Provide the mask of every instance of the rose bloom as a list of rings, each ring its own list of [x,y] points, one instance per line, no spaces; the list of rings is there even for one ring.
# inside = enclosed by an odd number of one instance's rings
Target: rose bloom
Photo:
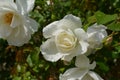
[[[0,38],[6,39],[7,40],[9,45],[20,46],[21,46],[29,41],[31,37],[31,33],[32,35],[36,30],[37,32],[38,27],[38,23],[34,20],[28,17],[28,13],[33,9],[35,0],[15,0],[17,2],[14,2],[14,0],[4,0],[0,0],[0,21],[1,19],[0,24]]]
[[[66,71],[62,74],[60,74],[59,79],[60,80],[103,80],[99,75],[92,71],[90,71],[90,69],[94,69],[96,65],[96,64],[94,61],[91,65],[89,60],[85,55],[81,55],[76,57],[76,62],[75,63],[76,67],[75,68],[71,68]]]
[[[88,37],[88,41],[89,45],[88,50],[86,53],[86,55],[90,55],[90,54],[95,52],[97,49],[102,48],[103,45],[102,44],[103,40],[108,36],[107,31],[106,32],[107,27],[103,25],[98,25],[96,22],[95,24],[89,27],[88,27],[87,31]]]
[[[70,15],[67,15],[62,19],[58,21],[56,21],[50,24],[45,27],[44,26],[43,32],[43,36],[48,39],[48,40],[41,45],[41,51],[43,55],[46,60],[54,62],[59,60],[60,59],[67,61],[71,61],[71,59],[75,56],[83,54],[87,51],[88,44],[87,41],[87,35],[85,31],[81,28],[82,26],[80,18],[77,17],[72,15],[73,14],[68,14]]]

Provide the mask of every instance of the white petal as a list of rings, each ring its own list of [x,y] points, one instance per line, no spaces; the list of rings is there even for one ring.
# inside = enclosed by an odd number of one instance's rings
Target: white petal
[[[7,0],[6,1],[2,1],[2,3],[0,0],[0,12],[3,11],[14,11],[12,12],[17,11],[17,7],[15,3]]]
[[[73,30],[82,26],[81,23],[81,22],[80,18],[74,16],[70,14],[71,15],[66,15],[64,18],[59,21],[56,21],[50,24],[43,29],[43,34],[45,38],[47,38],[51,37],[54,32],[59,29],[69,30],[67,29]]]
[[[90,65],[89,69],[94,69],[96,66],[96,62],[95,61],[91,64]]]
[[[30,41],[31,36],[28,32],[24,31],[26,30],[25,27],[21,26],[17,26],[19,27],[15,27],[12,31],[11,36],[10,34],[7,38],[7,42],[8,40],[9,45],[20,46],[21,46],[26,43],[28,43],[29,39]]]
[[[88,80],[90,76],[92,79],[93,80],[103,80],[98,74],[92,71],[89,71],[88,74],[89,75]]]
[[[82,41],[79,41],[81,48],[82,52],[81,50],[81,54],[84,54],[86,52],[89,45],[87,42],[80,40]]]
[[[22,14],[24,14],[28,13],[33,9],[35,0],[16,0],[16,3],[19,10]]]
[[[83,69],[89,69],[90,63],[89,65],[90,62],[88,58],[84,55],[81,55],[76,57],[75,65],[80,68]]]
[[[0,1],[4,2],[2,1],[12,2],[15,0],[0,0]]]
[[[74,56],[75,58],[76,54],[72,52],[70,53],[67,54],[69,55],[63,55],[62,60],[69,62],[73,59]],[[63,54],[65,54],[64,52]]]
[[[74,30],[74,29],[82,27],[80,18],[74,16],[70,14],[71,15],[66,15],[64,18],[59,21],[58,27],[63,29],[66,30],[71,29],[69,30]]]
[[[40,48],[43,55],[46,60],[54,62],[58,61],[62,56],[63,55],[59,53],[57,49],[55,44],[54,39],[48,39],[46,42],[41,45],[41,48]]]
[[[74,29],[76,30],[74,31],[78,40],[79,40],[80,46],[81,46],[82,54],[86,52],[87,51],[87,47],[90,45],[86,42],[88,38],[88,37],[86,33],[83,29],[79,28],[76,28],[78,29]]]
[[[26,18],[25,17],[18,15],[18,18],[17,15],[15,15],[15,17],[13,19],[12,23],[10,27],[12,27],[12,29],[13,29],[11,34],[7,37],[7,42],[8,40],[9,45],[20,46],[21,46],[26,43],[28,43],[31,37],[31,33],[32,35],[36,30],[37,32],[38,27],[38,23],[33,20],[29,18],[24,19]]]
[[[81,80],[83,77],[88,71],[87,69],[83,69],[75,68],[70,68],[72,69],[68,69],[63,75],[61,74],[59,78],[61,80]]]
[[[98,25],[96,22],[95,24],[89,27],[88,26],[87,32],[90,33],[96,31],[104,31],[108,28],[107,27],[103,25]]]
[[[28,29],[29,27],[29,32],[32,34],[38,30],[38,28],[39,24],[34,20],[28,17],[26,19],[26,25]]]
[[[87,53],[86,51],[84,55],[89,56],[87,55],[94,54],[96,50],[95,48],[91,48],[92,43],[91,45],[90,43],[87,49]]]
[[[6,37],[8,37],[12,31],[12,28],[11,27],[6,25],[1,25],[0,23],[0,38],[2,38],[6,39]]]
[[[80,18],[75,16],[71,14],[66,15],[63,19],[64,19],[68,20],[72,22],[77,26],[79,27],[77,28],[82,27],[82,23]]]
[[[103,39],[107,36],[106,27],[103,25],[99,25],[95,24],[93,25],[90,27],[89,27],[87,31],[89,38],[93,36],[94,38],[94,35],[96,40],[97,38],[97,41],[102,42]]]
[[[87,34],[82,28],[78,28],[74,30],[75,34],[79,41],[80,40],[87,40],[88,38]]]
[[[88,44],[86,42],[84,45],[83,43],[81,48],[81,45],[77,45],[76,46],[72,51],[68,52],[68,55],[63,55],[65,56],[61,59],[69,62],[76,56],[78,56],[85,53],[87,50],[87,48]],[[79,44],[78,42],[77,44]]]
[[[58,21],[54,21],[56,22],[53,22],[45,27],[43,29],[43,35],[46,39],[47,38],[51,37],[53,33],[57,30],[58,26],[57,28]]]
[[[77,57],[78,56],[85,53],[84,52],[82,49],[81,45],[78,43],[80,45],[77,45],[73,51],[74,55],[75,53]]]
[[[94,80],[88,73],[80,80]]]
[[[14,14],[12,20],[11,24],[9,25],[13,28],[17,27],[17,26],[22,24],[22,20],[24,23],[24,19],[21,18],[24,17],[19,14]]]
[[[62,60],[70,62],[74,57],[79,55],[83,54],[81,48],[81,46],[80,45],[76,45],[76,46],[72,51],[68,52],[68,55],[64,55],[64,58],[63,56]],[[78,44],[79,44],[79,43],[78,42]]]

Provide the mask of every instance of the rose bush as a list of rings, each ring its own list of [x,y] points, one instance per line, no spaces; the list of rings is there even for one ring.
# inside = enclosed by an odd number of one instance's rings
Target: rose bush
[[[0,27],[2,26],[2,28],[0,28],[0,63],[0,79],[3,80],[59,80],[59,74],[61,74],[60,79],[73,79],[92,80],[97,80],[102,79],[98,76],[101,75],[104,80],[119,80],[120,78],[120,68],[119,70],[120,63],[119,65],[120,59],[120,43],[119,45],[120,39],[119,37],[120,33],[120,26],[119,13],[120,11],[119,6],[120,0],[91,0],[93,1],[87,0],[35,0],[35,5],[33,10],[32,11],[33,6],[29,6],[34,4],[34,0],[4,0],[0,0],[0,12],[1,10],[0,17]],[[77,36],[75,33],[75,29],[81,28],[80,26],[75,28],[75,26],[72,27],[71,25],[76,25],[76,23],[80,25],[79,22],[75,21],[77,19],[64,19],[66,18],[61,19],[64,15],[68,14],[73,14],[77,16],[82,20],[83,26],[82,28],[86,30],[87,38],[88,39],[84,41],[88,44],[87,48],[88,49],[84,52],[79,51],[83,54],[79,54],[73,53],[76,55],[72,55],[73,52],[76,52],[75,49],[77,50],[78,46],[83,44],[79,44],[79,41]],[[71,59],[75,56],[85,56],[87,55],[90,59],[90,63],[92,63],[92,61],[96,61],[97,65],[97,66],[94,70],[95,72],[89,68],[85,67],[85,62],[85,58],[81,58],[83,59],[79,61],[80,66],[84,65],[83,67],[76,66],[75,62],[75,58],[68,63],[68,62],[64,61],[60,61],[53,63],[46,61],[40,53],[41,50],[45,53],[50,53],[49,60],[50,62],[53,58],[55,62],[55,59],[59,60],[60,58],[63,60],[67,59],[67,61],[70,61],[69,58]],[[14,27],[13,22],[17,24],[14,24],[14,25],[18,25],[24,22],[25,24],[28,20],[26,18],[30,16],[29,15],[37,21],[40,25],[40,27],[37,32],[33,35],[32,34],[32,39],[30,41],[27,45],[23,45],[28,42],[31,35],[31,32],[28,32],[32,30],[33,29],[29,29],[29,28],[34,25],[28,25],[29,27],[24,27],[24,29],[20,26],[17,30],[12,28],[14,30],[8,30],[12,27]],[[46,38],[47,40],[53,40],[53,44],[44,46],[44,47],[48,47],[44,49],[39,49],[41,43],[47,43]],[[52,21],[56,21],[55,26],[57,26],[58,27],[53,27],[45,31],[45,26],[49,23],[54,22]],[[62,23],[66,23],[64,25],[68,25],[67,30],[65,26],[58,28],[59,25],[63,25]],[[12,38],[14,44],[9,44],[12,42],[8,41],[8,37]],[[45,36],[48,31],[48,33],[54,32],[51,34],[47,38]],[[107,39],[105,39],[107,35],[106,32],[106,28],[107,26],[108,35]],[[52,53],[53,52],[57,53],[60,52],[60,53],[57,58],[57,55]],[[26,41],[24,37],[20,37],[24,35],[25,36],[27,40]],[[42,28],[44,33],[43,37],[42,33]],[[55,44],[56,48],[51,46]],[[16,35],[15,38],[11,37],[12,36]],[[32,32],[36,32],[34,28],[33,31]],[[16,44],[17,43],[18,44],[19,42],[18,48]],[[97,74],[94,72],[100,73],[99,74],[99,75]],[[10,1],[11,4],[7,4]],[[48,48],[48,51],[44,51],[45,49],[47,50]],[[48,54],[47,55],[47,57],[44,55],[47,59],[48,55]],[[22,35],[18,38],[18,37],[19,35]],[[13,46],[8,46],[10,45],[15,45]],[[91,54],[91,53],[95,53],[96,54]],[[16,8],[15,6],[17,6],[17,10]],[[13,33],[11,32],[16,31]],[[15,34],[17,33],[18,30],[18,34]],[[30,23],[32,23],[31,20]],[[17,39],[18,42],[16,42]],[[14,43],[15,40],[16,43]],[[50,49],[53,48],[55,49]],[[66,57],[68,58],[63,58]]]

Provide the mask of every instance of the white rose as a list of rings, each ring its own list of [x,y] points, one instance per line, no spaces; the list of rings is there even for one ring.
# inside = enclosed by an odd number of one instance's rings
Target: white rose
[[[88,27],[87,31],[88,37],[88,43],[90,44],[88,48],[88,50],[86,54],[89,55],[90,53],[94,53],[95,52],[97,48],[101,48],[102,47],[102,43],[103,39],[104,39],[108,36],[107,33],[106,28],[108,28],[103,25],[98,25],[96,22],[95,24],[89,27]]]
[[[38,24],[35,20],[34,20],[28,17],[27,14],[32,10],[34,3],[35,0],[16,0],[16,4],[14,1],[15,0],[0,0],[0,21],[1,19],[0,24],[0,38],[6,39],[7,40],[9,45],[20,46],[21,46],[29,41],[31,37],[31,33],[32,35],[36,30],[37,32]]]
[[[62,60],[69,61],[74,57],[78,55],[84,54],[87,50],[88,45],[87,40],[87,35],[85,31],[80,27],[82,27],[81,23],[80,18],[74,16],[70,14],[68,15],[67,15],[62,19],[60,21],[56,21],[52,23],[45,27],[44,27],[43,31],[43,35],[46,39],[47,38],[49,39],[41,45],[41,51],[45,59],[49,61],[57,61],[61,58]]]
[[[99,75],[92,71],[88,71],[91,69],[94,69],[96,65],[96,64],[94,61],[91,65],[89,59],[84,55],[79,55],[81,56],[77,56],[75,64],[77,66],[75,68],[71,68],[66,71],[62,74],[60,74],[59,79],[60,80],[103,80]]]

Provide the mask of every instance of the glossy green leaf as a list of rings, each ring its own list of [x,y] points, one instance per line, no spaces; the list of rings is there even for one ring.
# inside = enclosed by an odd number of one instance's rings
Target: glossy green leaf
[[[95,14],[96,19],[98,24],[105,24],[117,19],[117,14],[110,15],[106,14],[102,13],[104,12],[97,11]]]
[[[109,29],[113,31],[120,31],[120,23],[113,22],[107,26],[108,28]]]

